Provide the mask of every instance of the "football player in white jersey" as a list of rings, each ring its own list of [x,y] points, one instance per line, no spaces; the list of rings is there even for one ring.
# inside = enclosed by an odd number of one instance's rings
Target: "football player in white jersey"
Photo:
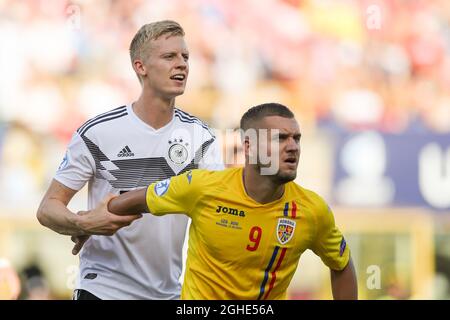
[[[77,214],[66,208],[72,198],[88,181],[88,210],[98,206],[108,193],[117,194],[146,186],[151,183],[196,168],[219,170],[223,169],[222,157],[217,140],[207,125],[198,119],[175,107],[175,98],[184,93],[189,70],[189,54],[184,38],[184,32],[180,25],[173,21],[165,20],[144,25],[133,38],[130,47],[130,53],[132,64],[142,86],[142,93],[138,100],[131,104],[122,106],[88,120],[74,133],[65,156],[38,209],[37,217],[41,224],[61,234],[70,235],[75,243],[73,254],[80,252],[80,270],[74,294],[74,299],[179,299],[181,287],[179,281],[182,270],[182,249],[188,220],[182,215],[156,217],[151,215],[123,217],[108,213],[104,214],[88,213],[81,211]]]

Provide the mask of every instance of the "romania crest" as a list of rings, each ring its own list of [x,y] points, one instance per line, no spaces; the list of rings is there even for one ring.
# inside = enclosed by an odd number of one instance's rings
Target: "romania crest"
[[[294,233],[296,222],[292,220],[284,218],[280,218],[278,221],[277,232],[277,237],[279,241],[281,244],[285,244],[290,241]]]

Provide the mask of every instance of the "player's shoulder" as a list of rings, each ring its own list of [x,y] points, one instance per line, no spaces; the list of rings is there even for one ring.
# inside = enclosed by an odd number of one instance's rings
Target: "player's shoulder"
[[[314,191],[301,186],[294,182],[290,183],[290,184],[293,195],[297,200],[305,205],[313,208],[315,212],[324,213],[329,211],[329,207],[327,203],[324,198]]]
[[[106,126],[112,125],[116,125],[118,121],[123,120],[128,114],[128,109],[126,105],[123,105],[100,114],[89,119],[80,126],[76,131],[82,137],[89,133],[89,134],[98,132]]]
[[[190,114],[189,113],[178,108],[174,108],[174,116],[177,121],[178,121],[179,125],[187,127],[192,127],[200,130],[210,134],[214,139],[216,137],[215,136],[212,130],[208,124],[199,118]]]
[[[191,174],[200,177],[202,177],[214,179],[219,179],[230,178],[234,176],[237,172],[241,170],[241,168],[226,168],[228,169],[218,170],[198,169],[196,169],[190,170]]]
[[[235,179],[237,174],[240,172],[240,168],[227,168],[229,169],[219,170],[197,169],[191,170],[186,173],[187,176],[191,176],[192,182],[195,179],[196,184],[201,184],[205,186],[208,185],[213,185],[226,183],[231,180]]]

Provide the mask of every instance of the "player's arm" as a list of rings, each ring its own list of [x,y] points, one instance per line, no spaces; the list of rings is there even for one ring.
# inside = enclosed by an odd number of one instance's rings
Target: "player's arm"
[[[129,191],[121,195],[110,200],[107,207],[108,211],[114,214],[126,216],[127,215],[138,215],[145,212],[149,212],[148,207],[147,209],[146,194],[147,188],[144,189]]]
[[[351,256],[348,263],[342,270],[336,270],[330,269],[331,273],[331,281],[333,297],[336,300],[357,300],[358,296],[357,282],[355,269],[352,261]]]
[[[53,180],[41,202],[37,212],[37,218],[40,223],[58,233],[66,235],[74,235],[76,236],[85,234],[76,223],[76,214],[71,211],[66,207],[77,191],[69,188],[57,181]]]
[[[161,181],[153,183],[144,189],[129,191],[111,200],[108,205],[107,209],[111,212],[118,215],[133,215],[145,212],[149,212],[157,216],[161,215],[179,213],[185,214],[189,216],[192,209],[195,205],[202,194],[207,180],[208,171],[204,170],[193,170],[177,176]]]
[[[37,212],[37,218],[41,224],[60,234],[76,236],[91,235],[112,235],[119,229],[130,224],[141,216],[133,216],[121,217],[111,213],[106,210],[107,204],[112,197],[111,195],[107,197],[101,202],[97,208],[77,214],[70,211],[67,207],[68,204],[77,191],[69,188],[56,180],[53,180],[49,188],[43,198]]]
[[[78,133],[74,133],[71,141],[68,146],[66,154],[52,182],[42,200],[37,212],[37,218],[41,224],[61,234],[68,235],[75,237],[94,235],[112,235],[120,228],[130,224],[137,217],[120,217],[107,212],[107,210],[94,210],[75,213],[70,211],[67,207],[68,204],[73,197],[92,177],[95,171],[95,162],[91,154],[82,138]],[[105,207],[109,199],[105,199],[99,206]]]
[[[347,245],[346,241],[342,234],[336,225],[333,213],[324,201],[319,197],[315,197],[316,209],[316,234],[312,245],[312,249],[331,270],[331,280],[333,295],[334,299],[357,299],[357,280],[354,267],[350,255],[350,250]]]

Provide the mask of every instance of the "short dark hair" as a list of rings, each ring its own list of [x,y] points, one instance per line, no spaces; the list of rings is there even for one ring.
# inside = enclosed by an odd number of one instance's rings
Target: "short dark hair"
[[[287,118],[293,118],[295,117],[291,110],[287,107],[281,104],[277,103],[266,103],[262,104],[252,107],[246,111],[242,117],[240,123],[240,128],[244,131],[250,128],[255,122],[260,120],[265,117],[270,116],[279,116]]]

